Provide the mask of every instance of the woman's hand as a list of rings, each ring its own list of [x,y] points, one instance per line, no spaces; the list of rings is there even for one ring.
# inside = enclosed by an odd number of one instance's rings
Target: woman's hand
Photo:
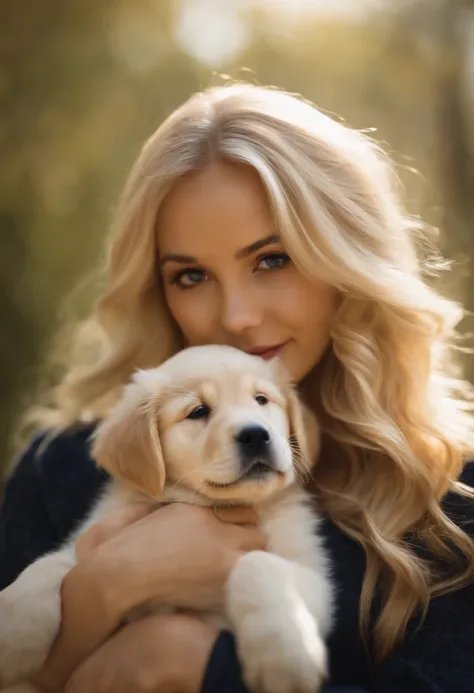
[[[64,689],[65,693],[199,693],[212,649],[219,629],[196,617],[183,614],[155,614],[125,626],[85,661],[74,673]]]
[[[129,508],[103,521],[84,534],[77,542],[78,564],[64,579],[62,587],[62,620],[60,633],[36,682],[45,692],[61,691],[73,671],[111,636],[126,614],[135,606],[153,599],[175,606],[196,609],[212,609],[221,605],[228,574],[239,557],[247,551],[265,548],[265,538],[256,526],[257,514],[249,508],[220,509],[217,518],[212,510],[181,504],[172,504],[144,516],[145,508]]]
[[[158,509],[126,527],[91,551],[84,559],[91,572],[96,575],[98,587],[110,611],[119,622],[136,606],[153,600],[176,607],[195,610],[212,610],[223,606],[225,586],[230,572],[241,555],[252,550],[265,550],[266,538],[256,526],[258,518],[251,508],[228,508],[220,511],[218,518],[212,509],[177,503]]]

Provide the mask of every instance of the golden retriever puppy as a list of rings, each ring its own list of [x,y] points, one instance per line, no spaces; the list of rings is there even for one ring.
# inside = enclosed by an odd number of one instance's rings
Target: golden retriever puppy
[[[38,559],[0,594],[0,678],[5,686],[31,677],[42,665],[60,625],[60,584],[75,562],[74,542],[79,534],[119,506],[140,500],[150,504],[150,511],[161,503],[177,501],[213,506],[236,503],[255,506],[269,542],[269,552],[253,551],[240,558],[228,579],[226,603],[222,614],[206,614],[233,629],[245,678],[250,690],[262,693],[314,693],[326,675],[326,651],[324,639],[330,626],[332,602],[327,559],[318,535],[317,521],[300,482],[317,454],[319,437],[315,418],[302,407],[282,366],[225,346],[202,346],[184,350],[156,369],[136,372],[118,404],[96,430],[93,451],[96,461],[115,477],[89,517],[61,550]]]

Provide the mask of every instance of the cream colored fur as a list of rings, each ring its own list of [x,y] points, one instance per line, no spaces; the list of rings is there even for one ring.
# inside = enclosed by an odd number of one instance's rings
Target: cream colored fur
[[[31,693],[31,684],[21,683],[34,675],[43,664],[60,626],[60,589],[63,578],[76,562],[74,542],[82,532],[121,506],[136,502],[150,504],[150,510],[164,502],[181,501],[203,505],[250,504],[256,508],[269,543],[269,551],[250,551],[239,560],[229,576],[224,613],[204,615],[233,630],[247,686],[255,693],[315,693],[327,674],[325,637],[330,627],[332,598],[326,556],[318,532],[318,520],[301,485],[301,475],[308,472],[319,448],[317,423],[299,402],[281,366],[230,348],[231,347],[196,347],[182,351],[157,369],[137,372],[117,405],[96,431],[93,451],[97,461],[115,477],[90,515],[61,549],[41,558],[25,569],[15,582],[0,593],[0,681],[13,693]],[[235,435],[247,425],[259,425],[268,430],[274,469],[260,478],[242,477],[242,463],[236,450]],[[202,402],[210,407],[211,415],[197,419],[187,418]],[[143,605],[157,610],[160,605]]]

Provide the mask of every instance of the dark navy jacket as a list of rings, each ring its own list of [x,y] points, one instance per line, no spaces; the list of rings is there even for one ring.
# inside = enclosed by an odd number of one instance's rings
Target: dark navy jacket
[[[363,549],[326,519],[322,528],[331,558],[337,589],[337,607],[336,622],[329,641],[331,678],[323,693],[474,693],[474,584],[433,600],[421,629],[413,618],[403,643],[379,669],[372,668],[360,637],[358,625],[358,609],[365,564]],[[9,584],[30,563],[44,553],[58,547],[87,512],[107,478],[95,465],[90,455],[88,439],[92,429],[84,426],[70,430],[54,439],[44,450],[39,448],[42,439],[39,435],[20,458],[13,474],[8,481],[0,513],[0,589]],[[242,681],[232,636],[223,632],[216,643],[207,668],[202,693],[248,693]],[[445,508],[454,521],[471,532],[474,518],[474,502],[450,494],[445,500]],[[467,485],[474,486],[474,463],[468,463],[461,478]]]

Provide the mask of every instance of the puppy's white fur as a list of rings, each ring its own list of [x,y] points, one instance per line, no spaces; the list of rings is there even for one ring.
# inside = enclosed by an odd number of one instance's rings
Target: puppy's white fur
[[[325,637],[331,624],[332,597],[326,556],[318,532],[318,520],[299,481],[298,472],[308,472],[317,451],[319,437],[315,418],[301,406],[282,367],[227,347],[196,347],[182,351],[157,369],[137,372],[117,405],[97,429],[94,444],[95,459],[115,477],[88,518],[60,550],[44,556],[25,569],[15,582],[0,593],[0,681],[17,693],[29,690],[21,681],[31,678],[43,665],[60,624],[60,589],[63,578],[76,562],[74,540],[88,528],[119,507],[138,501],[148,503],[151,509],[164,502],[177,500],[205,505],[252,504],[256,509],[269,542],[269,552],[248,552],[237,563],[228,579],[226,603],[223,614],[205,614],[234,630],[246,684],[257,693],[314,693],[327,674]],[[259,425],[269,431],[273,470],[260,478],[242,475],[242,460],[236,448],[235,435],[247,425]],[[211,416],[194,419],[187,416],[204,402],[211,409]]]

